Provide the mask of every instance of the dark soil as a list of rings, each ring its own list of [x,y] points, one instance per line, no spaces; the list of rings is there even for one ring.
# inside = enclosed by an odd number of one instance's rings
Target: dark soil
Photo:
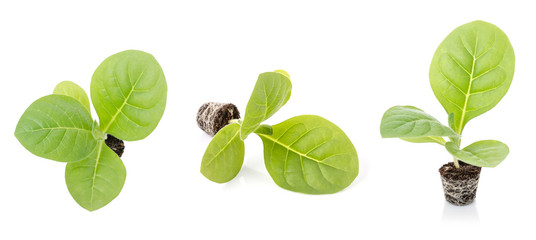
[[[111,149],[120,157],[121,157],[124,151],[125,146],[123,141],[117,138],[112,135],[108,134],[106,139],[105,142],[107,146]]]
[[[455,205],[461,206],[469,204],[475,199],[476,195],[481,168],[464,163],[459,160],[460,168],[456,168],[453,162],[443,165],[439,170],[440,173],[446,200],[451,203]]]
[[[478,167],[459,161],[460,169],[456,168],[453,162],[449,162],[448,164],[444,164],[439,170],[440,174],[446,178],[448,179],[457,180],[464,180],[478,178],[480,174],[481,170],[481,167]]]
[[[228,103],[223,103],[209,102],[204,104],[199,108],[196,119],[199,127],[204,131],[211,136],[214,136],[220,129],[229,124],[229,121],[235,119],[240,119],[240,114],[238,108],[234,104]]]

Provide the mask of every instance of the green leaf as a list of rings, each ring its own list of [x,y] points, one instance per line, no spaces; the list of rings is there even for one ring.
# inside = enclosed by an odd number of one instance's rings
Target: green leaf
[[[96,148],[97,142],[93,137],[92,130],[92,119],[86,108],[77,100],[68,96],[52,94],[41,98],[32,103],[20,118],[15,131],[15,136],[26,149],[37,156],[61,162],[74,162],[79,161],[85,158]]]
[[[448,115],[448,123],[450,128],[453,129],[455,128],[454,121],[454,114],[453,112],[449,114]]]
[[[260,125],[255,131],[255,133],[257,133],[267,135],[271,135],[273,134],[273,130],[272,126],[264,124]]]
[[[248,135],[257,129],[258,126],[264,121],[270,117],[276,112],[289,100],[292,87],[291,83],[288,77],[281,73],[271,72],[268,72],[260,74],[246,108],[245,116],[242,124],[240,136],[242,140],[245,140]]]
[[[276,70],[273,72],[279,73],[285,75],[290,81],[290,75],[284,70],[279,69],[281,70]]]
[[[448,116],[448,122],[451,129],[455,129],[454,120],[454,113],[450,113]],[[450,141],[454,142],[458,146],[460,145],[461,141],[461,136],[457,135],[459,136],[451,136],[449,137]]]
[[[459,27],[452,31],[439,46],[435,53],[431,63],[429,75],[431,86],[435,95],[448,114],[454,113],[454,129],[459,135],[468,121],[492,109],[502,98],[508,90],[513,77],[515,61],[514,51],[506,34],[493,24],[481,21],[475,21]]]
[[[208,146],[203,157],[201,165],[201,173],[210,180],[219,183],[223,183],[232,180],[239,172],[243,164],[244,156],[245,153],[244,144],[239,135],[240,131],[240,124],[229,124],[220,130],[214,137]]]
[[[166,103],[167,91],[166,81],[161,67],[153,56],[145,52],[133,50],[129,50],[112,55],[104,60],[98,67],[93,75],[91,85],[91,98],[96,111],[99,117],[102,132],[111,134],[120,139],[130,141],[140,140],[148,136],[156,127],[163,115]]]
[[[447,142],[445,145],[446,149],[456,158],[464,162],[475,166],[484,167],[495,167],[505,159],[509,152],[509,149],[507,145],[499,141],[493,140],[482,140],[474,143],[460,150],[456,144],[452,142]]]
[[[359,168],[357,153],[352,143],[342,130],[334,124],[322,117],[310,115],[303,115],[292,118],[273,126],[273,135],[258,134],[263,141],[264,147],[265,166],[276,184],[283,188],[293,191],[312,194],[325,194],[338,192],[351,184],[358,174]]]
[[[104,141],[99,141],[99,145],[90,157],[84,160],[74,163],[67,164],[65,172],[65,177],[67,186],[70,193],[76,202],[82,207],[90,211],[99,209],[111,202],[114,198],[118,196],[121,191],[125,181],[126,175],[126,170],[120,158],[109,148],[105,146]]]
[[[55,88],[53,93],[56,94],[64,95],[72,97],[76,99],[90,112],[90,106],[89,99],[85,91],[79,86],[73,82],[69,81],[63,81],[58,84]]]
[[[397,137],[407,141],[416,143],[435,142],[443,145],[445,142],[443,136],[451,137],[458,136],[451,128],[443,125],[433,117],[420,109],[412,106],[396,106],[387,110],[383,115],[380,127],[380,131],[383,138],[390,138]]]

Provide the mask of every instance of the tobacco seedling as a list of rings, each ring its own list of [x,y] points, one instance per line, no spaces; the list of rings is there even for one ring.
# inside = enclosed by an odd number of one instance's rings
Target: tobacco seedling
[[[312,115],[303,115],[291,118],[273,126],[261,124],[273,115],[289,100],[292,87],[289,76],[285,71],[277,70],[260,74],[246,108],[243,120],[236,119],[216,133],[206,150],[201,163],[201,173],[210,180],[219,183],[227,182],[233,179],[239,172],[243,164],[245,151],[244,140],[252,133],[256,134],[263,140],[265,166],[275,183],[281,187],[292,191],[313,194],[325,194],[338,192],[351,184],[358,174],[358,157],[355,149],[350,140],[341,129],[329,121],[321,117]]]
[[[74,83],[66,81],[57,85],[53,94],[41,98],[32,103],[20,118],[15,131],[15,136],[28,151],[40,157],[66,163],[65,178],[69,192],[78,204],[89,211],[97,210],[110,202],[120,193],[126,179],[126,170],[121,159],[104,143],[109,134],[126,141],[134,141],[144,139],[155,129],[163,114],[166,105],[167,89],[166,81],[161,67],[153,56],[141,51],[129,50],[112,55],[104,60],[94,72],[91,82],[91,99],[100,122],[92,120],[88,96],[84,90]]]
[[[407,141],[417,143],[425,143],[430,142],[443,145],[454,158],[454,164],[456,168],[460,167],[459,160],[477,167],[495,167],[506,158],[509,152],[507,145],[499,141],[493,140],[478,141],[461,149],[461,134],[466,124],[472,119],[488,111],[498,104],[508,90],[513,78],[515,61],[514,52],[509,40],[505,33],[493,24],[481,21],[475,21],[461,26],[452,31],[439,46],[433,57],[429,74],[430,83],[435,95],[447,113],[449,126],[443,125],[437,120],[420,109],[412,106],[395,106],[386,111],[381,121],[381,135],[385,138],[400,138]],[[448,140],[443,139],[448,136]]]

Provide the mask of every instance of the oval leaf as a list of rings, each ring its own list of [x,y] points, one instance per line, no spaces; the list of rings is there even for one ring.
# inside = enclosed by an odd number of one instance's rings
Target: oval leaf
[[[453,128],[459,135],[468,121],[492,109],[502,98],[508,90],[513,77],[515,61],[514,51],[506,34],[493,24],[481,21],[475,21],[459,27],[452,31],[439,46],[435,53],[431,63],[429,75],[431,86],[435,95],[448,114],[454,113]]]
[[[507,145],[499,141],[493,140],[482,140],[474,143],[466,147],[461,151],[454,142],[447,142],[445,145],[446,149],[455,157],[464,162],[475,166],[484,167],[495,167],[505,159],[509,152],[509,149]]]
[[[96,147],[97,143],[92,134],[92,119],[86,108],[77,100],[68,96],[52,94],[41,98],[32,103],[20,118],[15,131],[15,135],[21,144],[30,152],[40,157],[62,162],[75,162],[86,158]]]
[[[166,103],[167,91],[166,81],[161,67],[153,56],[145,52],[133,50],[123,51],[109,57],[100,64],[93,75],[91,85],[91,96],[93,104],[100,120],[100,124],[104,133],[109,133],[122,140],[133,141],[142,139],[148,136],[156,127],[163,115]]]
[[[265,166],[276,184],[283,188],[293,191],[312,194],[325,194],[338,192],[351,184],[358,174],[359,169],[358,158],[355,148],[343,131],[334,124],[322,117],[310,115],[303,115],[292,118],[273,126],[273,136],[258,134],[262,140],[264,145]]]
[[[240,132],[240,124],[229,124],[220,130],[214,137],[208,146],[203,157],[201,165],[201,173],[210,180],[219,183],[223,183],[232,180],[239,172],[243,164],[244,156],[245,152],[244,143],[240,138],[239,134]]]
[[[55,88],[53,93],[56,94],[64,95],[72,97],[76,99],[90,112],[90,106],[89,99],[85,91],[79,86],[73,82],[69,81],[63,81],[58,84]]]
[[[276,112],[289,100],[292,87],[291,83],[288,77],[282,73],[274,72],[268,72],[260,74],[246,108],[244,119],[241,128],[241,139],[244,140],[251,133],[256,130],[261,123],[270,117]]]
[[[387,138],[397,137],[407,141],[420,143],[421,142],[437,142],[443,145],[444,141],[441,137],[444,136],[450,137],[459,136],[450,128],[443,125],[436,119],[422,110],[412,106],[396,106],[387,110],[384,114],[381,121],[380,130],[382,137]]]
[[[105,146],[104,141],[100,141],[99,146],[90,157],[82,161],[67,164],[65,172],[65,177],[67,186],[70,193],[76,202],[82,207],[90,211],[99,209],[111,202],[114,198],[118,196],[124,184],[126,176],[126,170],[120,158],[109,148]]]

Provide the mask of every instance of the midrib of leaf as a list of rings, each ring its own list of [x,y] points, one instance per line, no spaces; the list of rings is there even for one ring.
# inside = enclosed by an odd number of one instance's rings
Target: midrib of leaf
[[[422,137],[424,138],[428,138],[435,142],[436,143],[440,144],[441,145],[445,145],[446,141],[441,137],[428,136],[426,137]],[[415,139],[420,138],[418,137],[403,137],[400,139],[410,139],[414,138]]]
[[[215,159],[227,148],[238,134],[240,134],[240,130],[239,130],[232,136],[234,137],[231,137],[230,141],[227,142],[224,146],[225,147],[220,148],[220,150],[214,157],[210,159],[206,165],[206,166],[210,165],[213,161]]]
[[[125,105],[127,105],[127,103],[129,99],[134,91],[138,83],[145,71],[146,70],[143,70],[134,84],[130,90],[128,95],[127,96],[124,100],[122,104],[118,109],[112,118],[107,125],[102,131],[106,134],[108,130],[117,117],[121,112]],[[129,74],[129,79],[131,78],[130,75],[130,71]]]
[[[263,90],[265,102],[261,104],[258,103],[253,100],[255,104],[260,106],[263,108],[264,108],[263,114],[261,122],[265,120],[266,120],[266,116],[268,111],[268,96],[266,90],[266,84],[264,80],[262,80]],[[241,131],[242,127],[241,127],[239,132],[241,136],[241,140],[245,140],[245,136],[243,139],[242,136]],[[250,131],[250,129],[254,129],[253,128],[254,127],[248,126],[248,131]],[[258,119],[258,116],[254,118],[254,119]],[[260,125],[260,123],[256,126]],[[242,126],[244,126],[243,124]],[[254,131],[256,130],[252,130]]]
[[[461,118],[457,132],[459,134],[461,134],[466,113],[468,103],[471,93],[472,83],[474,79],[473,77],[475,68],[476,58],[477,60],[476,55],[478,40],[478,32],[477,33],[476,31],[475,44],[472,56],[473,58],[472,66],[469,83],[465,97],[464,108],[463,106]]]
[[[270,135],[258,134],[265,138],[270,140],[275,143],[280,144],[278,145],[282,146],[288,150],[297,154],[301,157],[305,157],[306,158],[314,161],[318,163],[318,164],[322,164],[339,170],[343,170],[341,169],[339,169],[326,163],[321,160],[316,159],[306,154],[302,153],[283,143],[269,136]],[[315,147],[316,148],[319,146]]]
[[[86,129],[71,127],[55,127],[51,128],[43,128],[31,130],[25,130],[25,132],[35,132],[45,130],[57,130],[61,129],[70,130],[84,131],[92,133],[91,132],[91,131]]]
[[[95,164],[94,168],[94,172],[92,178],[92,182],[90,200],[91,208],[93,208],[93,200],[95,185],[95,183],[98,167],[101,156],[102,149],[104,142],[105,141],[101,140],[100,141]]]
[[[268,95],[266,91],[266,84],[264,80],[262,80],[263,87],[264,99],[265,102],[261,104],[256,103],[256,104],[262,106],[260,107],[264,108],[263,115],[261,119],[263,119],[260,121],[264,121],[266,118],[266,117],[268,110]],[[252,129],[250,126],[249,129]]]

